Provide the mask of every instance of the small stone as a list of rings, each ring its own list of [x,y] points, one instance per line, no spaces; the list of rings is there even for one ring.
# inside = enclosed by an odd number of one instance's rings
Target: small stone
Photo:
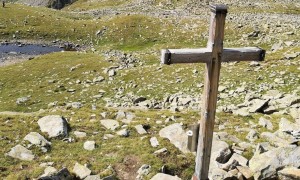
[[[105,119],[107,120],[101,120],[100,123],[107,129],[114,130],[119,127],[119,125],[118,121],[109,119]]]
[[[250,131],[246,137],[248,140],[252,142],[256,140],[257,138],[258,140],[258,135],[257,131],[256,131],[252,129],[251,131],[250,129]]]
[[[145,176],[149,174],[151,167],[150,165],[145,164],[141,166],[137,172],[138,175],[137,175],[136,179],[141,180],[143,179],[143,176]]]
[[[95,149],[95,141],[86,141],[84,144],[84,149],[91,151]]]
[[[28,97],[22,97],[20,99],[19,97],[16,101],[16,104],[20,105],[25,103],[28,102],[30,98]]]
[[[155,155],[163,154],[167,152],[168,151],[167,148],[164,148],[160,149],[154,152]]]
[[[24,139],[25,140],[29,141],[32,144],[43,147],[48,146],[52,145],[51,144],[50,142],[46,140],[43,136],[36,132],[31,132],[25,136]]]
[[[147,134],[147,132],[144,128],[143,125],[136,125],[135,127],[136,131],[140,134]]]
[[[104,134],[103,139],[105,140],[112,139],[114,136],[115,135],[109,134]]]
[[[150,143],[152,147],[158,147],[159,145],[159,143],[156,137],[152,137],[150,140]]]
[[[78,178],[83,179],[91,174],[91,170],[90,170],[86,167],[78,163],[76,163],[73,169],[73,171],[77,177],[80,177]]]
[[[130,131],[127,129],[123,129],[115,133],[118,135],[124,137],[128,137],[130,135]]]
[[[86,133],[85,132],[75,131],[74,130],[74,135],[78,138],[82,138],[86,137]]]
[[[33,155],[32,151],[31,151],[20,145],[16,145],[16,146],[12,148],[8,154],[8,156],[12,156],[11,157],[26,161],[30,161],[34,159],[34,155]]]
[[[105,80],[104,77],[100,76],[99,76],[93,79],[94,84],[95,83],[98,83],[104,81]]]

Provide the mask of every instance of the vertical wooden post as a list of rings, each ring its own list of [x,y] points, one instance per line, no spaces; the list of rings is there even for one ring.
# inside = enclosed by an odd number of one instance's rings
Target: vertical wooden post
[[[206,63],[205,82],[204,90],[203,95],[203,105],[201,113],[200,129],[199,134],[197,153],[196,162],[195,173],[192,180],[207,180],[208,176],[210,161],[213,133],[215,117],[218,88],[219,77],[221,65],[221,60],[223,48],[224,31],[225,19],[227,12],[227,6],[221,5],[215,5],[211,7],[211,18],[209,34],[209,40],[207,46],[207,48],[211,49],[212,55],[212,60]]]

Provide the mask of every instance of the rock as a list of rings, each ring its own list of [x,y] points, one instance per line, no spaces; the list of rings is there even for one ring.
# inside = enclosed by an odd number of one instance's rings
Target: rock
[[[68,134],[68,125],[66,120],[62,117],[58,115],[48,115],[50,116],[46,116],[38,120],[38,124],[40,128],[41,131],[47,133],[49,138],[56,137],[66,137]]]
[[[99,76],[93,79],[94,84],[95,83],[98,83],[104,81],[105,80],[104,77],[100,76]]]
[[[138,104],[139,103],[147,100],[147,98],[143,97],[138,97],[140,98],[136,98],[133,102],[134,104]]]
[[[187,148],[187,141],[188,137],[187,135],[180,124],[179,123],[175,123],[175,124],[170,125],[164,128],[159,131],[159,134],[161,137],[169,139],[172,144],[180,150],[185,153],[189,152],[189,150]]]
[[[31,99],[28,97],[20,97],[22,98],[18,98],[16,101],[16,104],[19,105],[23,104],[29,101]]]
[[[84,144],[84,149],[91,151],[95,149],[95,141],[86,141]]]
[[[154,152],[155,155],[157,155],[165,153],[168,151],[167,148],[164,148],[160,149]]]
[[[260,117],[259,119],[259,123],[257,123],[261,126],[266,128],[270,130],[273,130],[273,123],[272,125],[271,121],[268,120],[263,117]]]
[[[130,135],[130,131],[127,129],[123,129],[115,133],[118,135],[124,137],[128,137]]]
[[[78,163],[76,163],[73,169],[74,174],[81,179],[83,179],[91,174],[91,170],[90,170],[86,167]]]
[[[57,169],[53,167],[49,166],[47,166],[44,170],[44,174],[40,176],[42,177],[51,176],[55,174],[56,172],[57,174]]]
[[[219,164],[219,167],[222,169],[227,171],[235,169],[238,165],[243,166],[247,166],[247,164],[248,160],[242,156],[238,154],[234,153],[228,161],[224,164]]]
[[[284,180],[299,180],[300,178],[300,169],[298,169],[295,167],[286,167],[288,168],[284,168],[283,170],[278,171],[278,173],[279,179]]]
[[[300,124],[300,108],[290,108],[290,115],[296,120],[297,124]]]
[[[250,103],[251,105],[249,107],[249,112],[252,113],[257,112],[261,112],[264,107],[266,107],[267,104],[269,100],[254,99],[254,101],[253,99]]]
[[[116,75],[116,71],[114,69],[110,69],[108,72],[108,76],[111,77],[115,76]]]
[[[41,177],[37,180],[72,180],[74,179],[70,172],[69,172],[67,168],[64,168],[62,169],[58,172],[56,174],[49,176]]]
[[[137,172],[138,175],[137,175],[136,179],[141,180],[143,179],[143,176],[145,176],[149,174],[151,167],[150,165],[145,164],[141,166]]]
[[[276,178],[277,174],[277,170],[282,169],[285,167],[290,166],[299,167],[300,165],[300,147],[294,146],[285,146],[287,147],[282,147],[276,148],[264,153],[260,154],[255,154],[251,159],[249,162],[249,166],[251,170],[254,174],[254,178],[257,179],[269,179]]]
[[[78,102],[72,102],[71,105],[72,108],[76,109],[80,109],[82,107],[82,103]]]
[[[252,129],[253,130],[249,130],[251,131],[247,134],[246,139],[247,139],[252,142],[256,140],[257,138],[258,140],[258,135],[257,131],[256,131]]]
[[[31,151],[20,145],[16,145],[16,146],[12,148],[8,154],[8,156],[22,160],[26,161],[30,161],[34,159],[35,156],[33,155],[32,151]]]
[[[101,180],[100,176],[98,175],[91,175],[87,176],[84,180]]]
[[[245,166],[237,166],[238,171],[242,173],[242,174],[246,179],[247,180],[253,180],[254,178],[253,177],[253,173],[250,169],[249,167]]]
[[[157,174],[150,179],[151,180],[180,180],[182,179],[176,176],[173,176],[161,173],[159,173]]]
[[[105,140],[112,139],[114,136],[115,135],[109,134],[104,134],[103,139]]]
[[[152,137],[151,139],[150,137],[150,143],[152,147],[158,147],[159,145],[159,143],[156,137]]]
[[[143,127],[142,125],[136,125],[135,127],[136,131],[140,134],[147,134],[147,132]]]
[[[279,125],[279,131],[285,132],[289,134],[295,135],[299,135],[300,133],[300,124],[296,124],[291,122],[284,118],[281,118]]]
[[[107,120],[101,120],[100,123],[107,129],[114,130],[119,127],[119,125],[118,121],[109,119],[105,119]]]
[[[223,170],[218,168],[214,168],[209,175],[209,179],[214,180],[223,180],[227,179],[228,175],[226,171]]]
[[[214,161],[217,161],[219,163],[224,163],[228,161],[232,154],[231,150],[230,150],[229,146],[226,142],[218,140],[215,136],[215,133],[213,137],[213,138],[211,154],[211,164],[213,160]]]
[[[249,108],[248,107],[244,107],[233,111],[234,116],[235,115],[239,115],[245,117],[250,115],[249,110]]]
[[[51,144],[50,142],[46,140],[43,136],[36,132],[31,132],[25,136],[24,139],[25,140],[29,141],[32,144],[42,147],[50,146]]]
[[[86,137],[86,133],[85,132],[75,131],[74,130],[74,135],[78,138],[82,138]]]
[[[271,144],[276,147],[280,147],[287,146],[291,143],[290,142],[275,135],[275,134],[268,132],[264,132],[262,133],[261,133],[260,137],[265,139],[269,141],[270,143]]]
[[[294,59],[298,57],[300,53],[294,53],[290,54],[285,54],[284,58],[285,56],[285,59],[291,60]]]

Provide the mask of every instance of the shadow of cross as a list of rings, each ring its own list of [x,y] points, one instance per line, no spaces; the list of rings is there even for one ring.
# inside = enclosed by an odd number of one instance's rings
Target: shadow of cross
[[[236,48],[223,48],[225,18],[227,13],[227,6],[223,5],[210,5],[211,15],[208,44],[206,48],[192,49],[168,49],[162,50],[161,63],[165,64],[184,63],[206,63],[204,76],[205,76],[204,90],[203,93],[200,126],[197,150],[196,163],[195,172],[193,176],[193,180],[204,180],[208,179],[209,166],[211,153],[212,141],[215,117],[218,87],[221,64],[221,62],[244,61],[263,61],[265,56],[265,50],[256,47]]]

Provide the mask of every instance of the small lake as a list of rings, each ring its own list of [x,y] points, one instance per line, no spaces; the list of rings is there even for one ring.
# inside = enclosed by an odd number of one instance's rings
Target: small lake
[[[65,50],[62,48],[57,46],[53,46],[34,44],[28,44],[24,45],[16,44],[1,44],[0,47],[0,59],[10,56],[15,56],[30,55],[40,55],[49,53],[54,52],[59,52]]]

